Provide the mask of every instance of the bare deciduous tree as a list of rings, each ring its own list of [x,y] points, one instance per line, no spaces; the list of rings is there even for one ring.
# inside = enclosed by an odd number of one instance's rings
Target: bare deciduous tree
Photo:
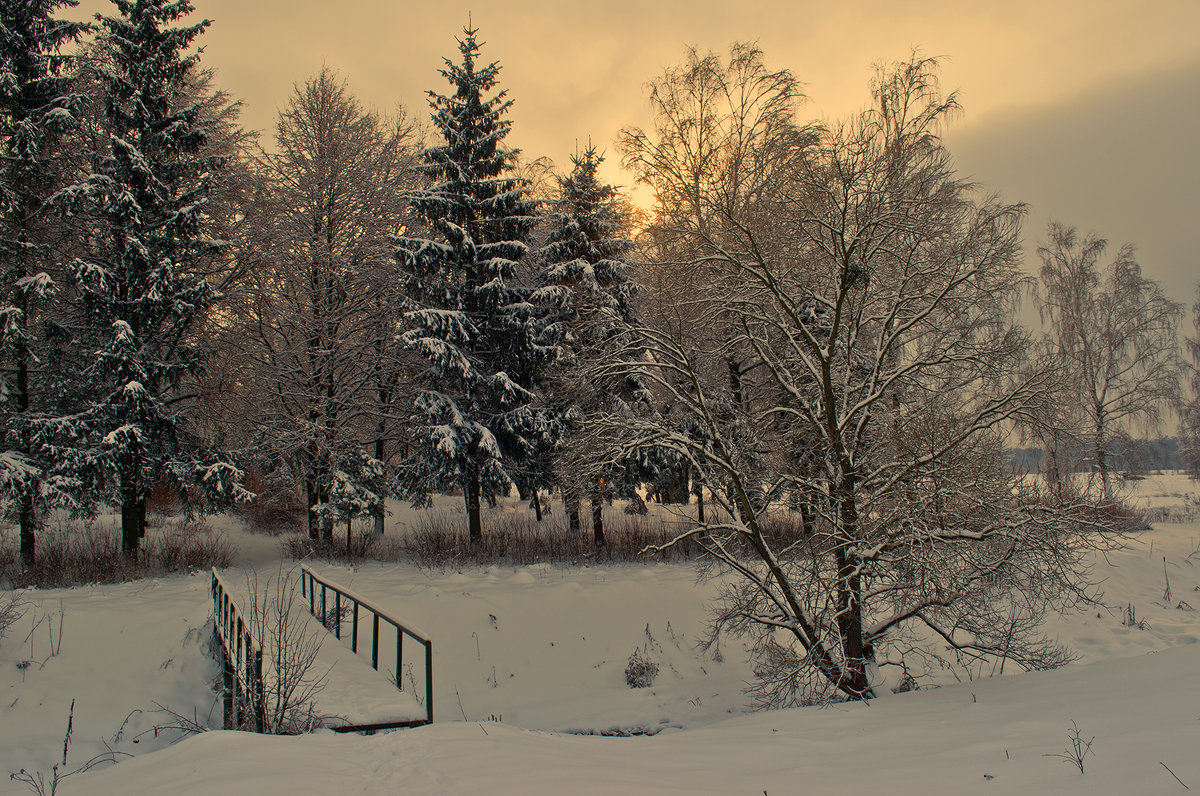
[[[382,500],[388,493],[385,462],[392,454],[384,441],[395,436],[389,408],[401,383],[399,371],[402,361],[395,349],[398,286],[390,238],[400,232],[407,215],[404,192],[413,179],[415,131],[403,116],[389,120],[362,109],[333,71],[326,69],[296,89],[277,122],[276,151],[260,155],[261,190],[257,202],[248,207],[257,228],[242,249],[247,262],[236,334],[244,363],[239,380],[245,401],[241,406],[269,451],[305,489],[310,537],[328,540],[335,515],[348,520],[356,513],[375,513],[377,531],[382,529]]]
[[[1188,356],[1184,365],[1189,391],[1186,395],[1181,391],[1179,408],[1181,437],[1181,451],[1185,465],[1192,477],[1200,479],[1200,282],[1196,289],[1196,299],[1193,305],[1193,321],[1195,336],[1184,339]]]
[[[1136,426],[1153,430],[1178,394],[1179,368],[1176,331],[1182,312],[1180,305],[1167,299],[1158,283],[1143,276],[1130,245],[1123,246],[1103,273],[1100,263],[1108,242],[1091,234],[1081,239],[1075,229],[1052,221],[1048,229],[1048,242],[1037,250],[1041,260],[1041,314],[1050,324],[1053,353],[1071,384],[1072,397],[1084,416],[1078,435],[1091,453],[1104,499],[1111,499],[1111,460]]]
[[[661,446],[678,452],[710,489],[722,515],[680,535],[701,545],[718,568],[733,574],[718,609],[716,629],[747,634],[758,652],[756,698],[770,706],[834,696],[860,700],[875,695],[875,665],[910,665],[918,651],[935,655],[947,648],[962,659],[1012,660],[1027,668],[1060,665],[1066,651],[1037,635],[1036,627],[1048,605],[1083,594],[1087,584],[1075,575],[1077,523],[1012,472],[1003,455],[1005,427],[1039,399],[1049,385],[1044,366],[1016,372],[1010,366],[1029,340],[1012,322],[1012,307],[1020,286],[1018,231],[1024,208],[983,197],[956,176],[938,134],[958,103],[938,92],[934,60],[915,58],[876,73],[873,108],[806,141],[788,123],[784,141],[761,141],[756,148],[777,154],[750,175],[771,180],[769,188],[730,203],[727,184],[701,184],[669,148],[639,159],[643,178],[690,212],[668,216],[687,271],[704,271],[705,290],[691,297],[686,309],[701,326],[725,331],[697,341],[683,324],[666,323],[638,330],[634,348],[645,352],[632,369],[685,416],[686,424],[657,418],[610,417],[601,432],[623,434],[628,447]],[[740,135],[744,124],[713,102],[713,135]],[[785,497],[810,507],[805,519],[783,509]],[[738,379],[729,378],[729,351],[742,363]],[[653,134],[632,141],[654,146]]]
[[[635,128],[622,131],[623,164],[655,193],[655,215],[640,241],[646,263],[643,278],[654,285],[642,310],[647,320],[687,337],[723,365],[733,402],[741,404],[745,398],[744,382],[753,367],[751,352],[739,344],[734,314],[707,311],[714,286],[737,272],[728,265],[728,252],[745,252],[748,247],[788,247],[786,239],[771,233],[773,201],[784,191],[794,155],[813,139],[814,128],[797,124],[795,111],[804,98],[801,84],[789,70],[769,70],[762,51],[755,44],[733,43],[727,61],[715,53],[688,49],[683,65],[668,69],[650,85],[650,101],[656,115],[650,130]],[[659,485],[671,501],[687,500],[689,472],[686,460],[672,467],[669,454],[662,463],[668,465]],[[703,513],[703,486],[693,477],[699,512]],[[668,396],[661,409],[666,415],[679,414]],[[782,255],[760,250],[758,257]]]

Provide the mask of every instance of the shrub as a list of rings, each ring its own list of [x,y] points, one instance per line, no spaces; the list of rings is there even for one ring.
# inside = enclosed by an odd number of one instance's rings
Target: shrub
[[[651,686],[656,678],[659,671],[659,665],[651,659],[646,651],[638,647],[629,657],[625,671],[625,678],[627,685],[631,688],[643,688]]]
[[[256,495],[252,500],[237,505],[235,509],[253,530],[276,535],[297,532],[303,530],[306,507],[294,486],[279,479],[270,478],[255,470],[247,469],[243,483],[246,489]]]
[[[627,561],[687,560],[698,554],[698,546],[689,542],[657,552],[647,552],[648,548],[664,544],[675,536],[674,529],[653,526],[642,516],[621,514],[618,518],[608,517],[606,530],[607,544],[598,549],[594,546],[590,530],[575,534],[549,520],[539,523],[522,514],[506,515],[493,519],[485,529],[482,541],[474,546],[470,543],[460,517],[447,514],[429,515],[397,544],[383,546],[381,552],[410,559],[419,565],[440,567],[501,562],[513,565],[524,565],[549,562],[581,563],[591,560]]]
[[[68,523],[44,530],[38,537],[36,564],[22,570],[12,567],[9,577],[15,586],[47,588],[97,583],[111,583],[176,572],[190,572],[215,566],[228,567],[234,559],[233,550],[226,538],[215,533],[206,524],[191,521],[176,529],[164,529],[147,537],[137,559],[133,561],[122,553],[118,531],[92,524]]]
[[[24,616],[25,604],[19,594],[11,592],[0,598],[0,642],[4,638],[10,628]]]

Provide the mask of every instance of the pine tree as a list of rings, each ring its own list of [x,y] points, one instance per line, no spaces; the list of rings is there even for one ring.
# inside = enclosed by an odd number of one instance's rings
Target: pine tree
[[[72,57],[61,53],[61,47],[80,38],[87,25],[53,18],[58,7],[78,5],[74,0],[16,0],[0,4],[0,196],[0,368],[0,488],[7,497],[6,506],[19,525],[22,560],[27,567],[34,563],[38,499],[53,495],[55,484],[46,474],[46,461],[27,420],[44,403],[39,376],[37,314],[57,290],[52,242],[57,235],[47,204],[60,178],[58,142],[77,126],[79,100],[71,91],[69,73]]]
[[[537,344],[536,308],[528,302],[528,291],[514,284],[518,262],[527,252],[526,240],[534,224],[535,203],[528,198],[525,182],[511,175],[517,153],[502,146],[512,122],[502,118],[512,104],[503,91],[487,96],[496,86],[499,67],[495,62],[479,67],[476,29],[466,28],[459,44],[462,64],[448,61],[441,73],[456,90],[451,97],[429,92],[433,123],[445,142],[425,150],[423,169],[434,185],[414,194],[412,204],[433,235],[430,239],[404,238],[397,254],[405,275],[406,309],[401,343],[426,363],[412,411],[416,422],[411,453],[405,464],[405,481],[416,498],[454,485],[462,488],[472,542],[482,538],[479,500],[507,492],[522,461],[531,454],[545,418],[534,406],[533,376],[547,352]]]
[[[555,359],[549,370],[549,404],[563,433],[557,439],[558,454],[578,448],[573,438],[589,413],[614,409],[616,403],[647,403],[650,397],[637,381],[626,379],[615,385],[577,378],[582,364],[617,356],[635,319],[631,303],[635,290],[627,257],[633,243],[623,234],[629,225],[629,211],[612,185],[601,183],[596,172],[603,159],[592,146],[572,158],[573,172],[559,181],[559,197],[551,214],[548,240],[538,253],[539,275],[535,302],[551,310],[543,325],[543,343],[554,351]],[[624,467],[612,465],[594,471],[589,485],[562,483],[571,529],[578,531],[580,492],[586,490],[592,501],[593,534],[596,545],[603,545],[602,501],[612,487],[632,494],[633,478],[625,478]]]
[[[185,53],[210,22],[170,27],[194,10],[186,0],[113,0],[120,16],[97,18],[101,26],[97,77],[103,92],[103,149],[95,154],[95,172],[64,193],[64,201],[84,219],[91,242],[72,267],[83,325],[76,343],[93,353],[81,376],[91,388],[87,402],[77,412],[47,422],[57,433],[62,470],[78,478],[90,500],[108,500],[121,507],[123,551],[135,556],[146,526],[146,496],[158,483],[194,484],[222,498],[242,495],[239,470],[221,457],[200,449],[187,427],[188,394],[179,388],[202,371],[205,351],[193,332],[217,296],[199,271],[224,245],[207,237],[205,209],[213,179],[227,159],[204,151],[208,126],[203,120],[203,101],[187,90],[187,80],[197,69],[198,53]]]

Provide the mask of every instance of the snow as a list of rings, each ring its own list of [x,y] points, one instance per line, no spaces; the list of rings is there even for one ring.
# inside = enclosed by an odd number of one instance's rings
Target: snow
[[[700,649],[713,583],[698,583],[689,564],[496,566],[443,571],[391,564],[313,564],[313,569],[431,634],[434,645],[435,725],[371,736],[345,736],[326,731],[290,739],[217,731],[183,738],[177,732],[152,732],[169,718],[154,712],[156,702],[204,722],[214,705],[209,685],[219,672],[207,654],[209,611],[207,575],[173,577],[119,585],[23,593],[30,611],[0,644],[0,771],[50,768],[61,756],[68,706],[76,698],[70,768],[111,746],[136,758],[67,779],[60,794],[213,793],[633,794],[952,793],[1175,794],[1200,783],[1200,692],[1194,683],[1200,656],[1200,525],[1193,510],[1185,523],[1161,523],[1130,537],[1125,549],[1095,557],[1093,575],[1103,581],[1105,607],[1053,619],[1048,632],[1073,648],[1081,660],[1060,670],[978,679],[978,672],[945,672],[939,687],[882,697],[869,703],[746,714],[742,687],[751,674],[743,647],[724,640],[719,661]],[[1133,499],[1195,506],[1197,485],[1172,474],[1137,483]],[[627,688],[623,670],[635,649],[659,663],[659,676],[649,688]],[[241,559],[274,569],[262,537],[245,535],[231,519],[221,526],[242,547]],[[1094,744],[1083,774],[1061,759],[1073,722]],[[389,535],[420,526],[420,515],[410,510],[389,518]],[[361,662],[348,678],[384,678]],[[650,737],[599,737],[594,733],[658,731]],[[48,658],[58,625],[63,616],[61,654]],[[437,511],[454,506],[456,498],[434,498]],[[18,783],[0,782],[0,792],[22,792]]]
[[[881,699],[871,704],[822,709],[800,709],[734,718],[705,728],[647,738],[594,738],[550,734],[499,723],[449,723],[368,738],[337,737],[327,733],[292,739],[209,732],[171,748],[68,783],[65,794],[335,793],[510,794],[633,794],[946,793],[1171,794],[1183,791],[1159,762],[1163,761],[1186,783],[1200,782],[1195,700],[1174,698],[1175,689],[1154,686],[1187,683],[1200,659],[1194,646],[1150,656],[1016,678],[1005,678]],[[1096,740],[1084,774],[1050,755],[1063,751],[1071,720]]]

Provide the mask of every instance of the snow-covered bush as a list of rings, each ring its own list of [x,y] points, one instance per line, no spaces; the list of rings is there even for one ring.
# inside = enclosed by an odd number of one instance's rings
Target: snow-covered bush
[[[37,539],[36,563],[13,575],[13,582],[20,586],[52,587],[128,581],[144,577],[173,572],[191,572],[208,568],[229,566],[233,560],[233,549],[225,536],[213,532],[205,523],[189,522],[177,528],[167,526],[149,535],[138,558],[134,560],[122,553],[120,540],[113,528],[72,520],[43,531]]]
[[[629,657],[625,671],[625,678],[627,685],[631,688],[644,688],[652,685],[659,672],[659,666],[644,649],[638,647]]]

